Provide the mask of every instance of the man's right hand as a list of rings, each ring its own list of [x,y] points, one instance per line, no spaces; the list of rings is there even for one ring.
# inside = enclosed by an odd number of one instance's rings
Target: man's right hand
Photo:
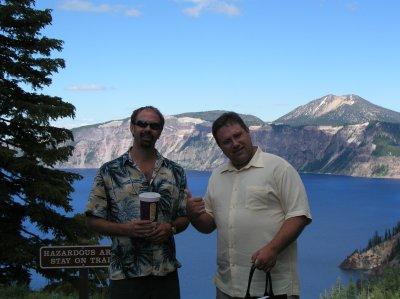
[[[205,203],[203,199],[201,198],[188,198],[187,203],[187,213],[190,220],[195,220],[203,214],[206,213],[205,208]]]
[[[132,220],[130,221],[125,223],[126,234],[131,237],[135,237],[144,238],[155,230],[156,226],[156,223],[148,220]]]

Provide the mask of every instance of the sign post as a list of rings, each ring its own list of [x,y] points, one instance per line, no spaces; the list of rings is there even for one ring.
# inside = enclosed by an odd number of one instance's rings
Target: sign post
[[[111,250],[111,246],[93,245],[87,246],[46,246],[40,248],[40,267],[44,269],[71,268],[79,268],[79,299],[89,299],[89,290],[88,269],[93,268],[108,267],[110,262]]]

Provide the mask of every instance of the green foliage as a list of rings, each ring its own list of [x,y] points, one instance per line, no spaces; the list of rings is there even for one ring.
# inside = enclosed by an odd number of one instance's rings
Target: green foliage
[[[383,241],[382,237],[380,236],[379,235],[377,231],[375,231],[374,235],[370,240],[369,238],[368,244],[364,251],[369,250],[369,249],[382,243]]]
[[[334,287],[329,291],[320,296],[320,299],[400,299],[400,268],[393,268],[389,267],[384,270],[382,274],[360,282],[357,285],[351,282],[346,287],[338,281]]]
[[[37,292],[31,292],[27,286],[7,286],[9,287],[4,287],[0,288],[0,299],[12,298],[29,299],[70,299],[77,298],[77,296],[71,295],[66,295],[57,293]]]
[[[386,263],[380,271],[380,274],[371,275],[366,279],[359,281],[355,285],[352,281],[345,287],[339,280],[336,284],[330,291],[325,291],[325,293],[319,297],[322,299],[362,299],[400,299],[400,239],[399,237],[390,252]],[[376,230],[371,240],[369,239],[367,247],[361,251],[364,252],[384,242],[392,239],[400,233],[400,221],[392,228],[386,230],[384,236],[380,236]]]
[[[372,155],[377,157],[386,156],[391,156],[400,157],[400,146],[396,141],[389,137],[384,135],[379,135],[374,138],[373,142],[376,146],[375,150],[372,153]]]
[[[379,177],[382,177],[387,175],[389,170],[389,166],[386,164],[380,164],[377,166],[373,167],[372,171],[372,175]]]
[[[65,293],[60,290],[48,291],[31,291],[28,286],[20,285],[15,285],[11,286],[0,286],[0,299],[61,299],[78,299],[78,291],[74,290],[68,294]],[[106,290],[98,290],[91,293],[90,298],[95,299],[104,299],[108,298]]]
[[[51,121],[66,117],[74,117],[75,109],[73,105],[65,102],[59,97],[42,94],[40,90],[52,83],[51,75],[64,67],[64,60],[60,58],[52,58],[54,52],[62,49],[62,41],[43,36],[40,31],[52,22],[51,10],[39,10],[35,9],[33,0],[0,0],[0,185],[0,230],[2,241],[0,245],[0,284],[11,285],[17,283],[28,284],[30,280],[30,270],[34,269],[49,278],[67,280],[74,274],[73,270],[60,271],[56,270],[47,271],[40,269],[38,253],[41,246],[55,244],[78,244],[83,239],[87,239],[89,235],[78,217],[69,217],[64,214],[72,211],[70,194],[73,190],[72,185],[73,181],[81,177],[77,174],[54,169],[60,163],[67,160],[72,153],[73,147],[67,144],[74,137],[69,130],[52,126]]]
[[[384,236],[380,236],[376,230],[373,236],[373,237],[368,240],[368,244],[366,248],[361,251],[364,252],[375,246],[380,244],[390,239],[395,235],[400,232],[400,220],[393,228],[385,230],[385,234]]]
[[[396,242],[393,248],[392,249],[391,253],[389,255],[388,259],[389,261],[393,260],[398,257],[400,257],[400,237]]]

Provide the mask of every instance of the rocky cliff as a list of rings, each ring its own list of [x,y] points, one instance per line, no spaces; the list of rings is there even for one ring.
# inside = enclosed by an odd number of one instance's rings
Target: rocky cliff
[[[294,127],[286,125],[268,124],[250,126],[253,142],[265,151],[279,155],[286,159],[299,170],[305,172],[338,174],[345,175],[373,177],[387,177],[400,178],[400,124],[376,122],[369,122],[361,124],[340,126],[304,126]],[[187,169],[204,170],[210,170],[223,162],[225,158],[213,139],[211,132],[211,122],[198,118],[183,116],[167,116],[163,132],[156,146],[163,155],[179,163]],[[82,127],[73,129],[75,150],[73,156],[62,166],[68,168],[97,168],[103,163],[118,156],[127,150],[132,142],[132,138],[129,129],[129,118],[95,125]]]
[[[398,233],[388,240],[381,243],[365,251],[361,252],[357,250],[349,256],[341,263],[340,268],[346,270],[368,270],[377,269],[388,264],[396,264],[397,265],[399,252],[397,252],[399,248],[400,240],[400,233]]]

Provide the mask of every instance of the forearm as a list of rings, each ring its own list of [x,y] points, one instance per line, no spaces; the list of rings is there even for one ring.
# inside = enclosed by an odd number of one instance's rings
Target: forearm
[[[306,225],[310,223],[310,221],[307,217],[303,216],[293,217],[285,220],[280,229],[271,242],[266,245],[276,252],[278,254],[282,252],[285,248],[295,241],[302,231]]]
[[[202,233],[208,234],[210,233],[216,229],[216,225],[213,217],[209,214],[206,212],[195,218],[191,218],[190,221],[191,223],[198,231]]]
[[[125,236],[129,235],[127,225],[120,223],[111,222],[102,218],[100,218],[92,216],[88,216],[86,221],[87,225],[88,228],[102,235],[115,236]]]

